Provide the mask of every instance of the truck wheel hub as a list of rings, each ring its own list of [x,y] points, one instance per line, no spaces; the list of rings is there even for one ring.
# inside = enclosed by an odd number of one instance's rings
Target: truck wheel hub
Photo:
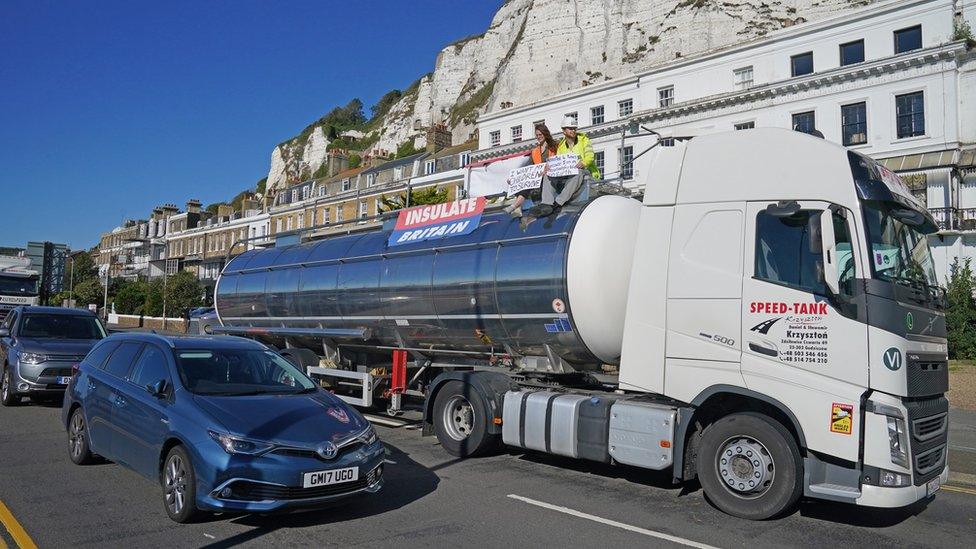
[[[473,409],[469,401],[460,395],[454,395],[446,404],[442,418],[442,422],[448,435],[455,440],[461,441],[467,438],[473,430],[474,424],[474,414]]]
[[[738,436],[730,439],[723,444],[717,458],[717,470],[722,481],[734,494],[746,497],[755,497],[765,492],[771,484],[774,476],[774,466],[772,458],[767,449],[758,441],[750,437]]]

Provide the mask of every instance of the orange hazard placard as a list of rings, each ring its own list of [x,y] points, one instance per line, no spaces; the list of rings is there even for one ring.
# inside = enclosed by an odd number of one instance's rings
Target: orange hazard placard
[[[831,411],[830,431],[836,433],[851,435],[853,424],[853,412],[854,408],[852,404],[833,403]]]

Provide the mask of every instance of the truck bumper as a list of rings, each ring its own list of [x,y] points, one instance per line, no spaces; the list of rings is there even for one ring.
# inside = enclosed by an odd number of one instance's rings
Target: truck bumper
[[[861,495],[856,501],[857,505],[886,508],[896,508],[910,505],[929,496],[926,485],[901,487],[897,488],[865,485],[861,486]],[[949,472],[947,465],[939,477],[941,486],[948,482]]]

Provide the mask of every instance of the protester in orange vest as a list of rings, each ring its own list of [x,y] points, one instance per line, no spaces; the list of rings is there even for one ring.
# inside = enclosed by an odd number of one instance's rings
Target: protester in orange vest
[[[539,124],[535,126],[535,135],[537,142],[537,146],[532,149],[531,157],[533,164],[542,164],[547,162],[550,157],[556,155],[557,144],[552,136],[550,131],[545,124]],[[515,202],[511,205],[504,209],[516,218],[522,217],[522,206],[526,198],[534,198],[537,202],[541,193],[539,189],[527,189],[517,193]]]

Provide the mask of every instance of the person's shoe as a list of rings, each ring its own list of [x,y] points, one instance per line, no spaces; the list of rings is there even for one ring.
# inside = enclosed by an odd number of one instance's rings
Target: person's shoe
[[[514,209],[509,212],[512,218],[522,218],[523,214],[521,208],[517,208],[515,209]]]
[[[552,205],[546,204],[541,204],[537,207],[539,208],[538,213],[535,217],[543,217],[548,216],[552,214],[554,209]]]

